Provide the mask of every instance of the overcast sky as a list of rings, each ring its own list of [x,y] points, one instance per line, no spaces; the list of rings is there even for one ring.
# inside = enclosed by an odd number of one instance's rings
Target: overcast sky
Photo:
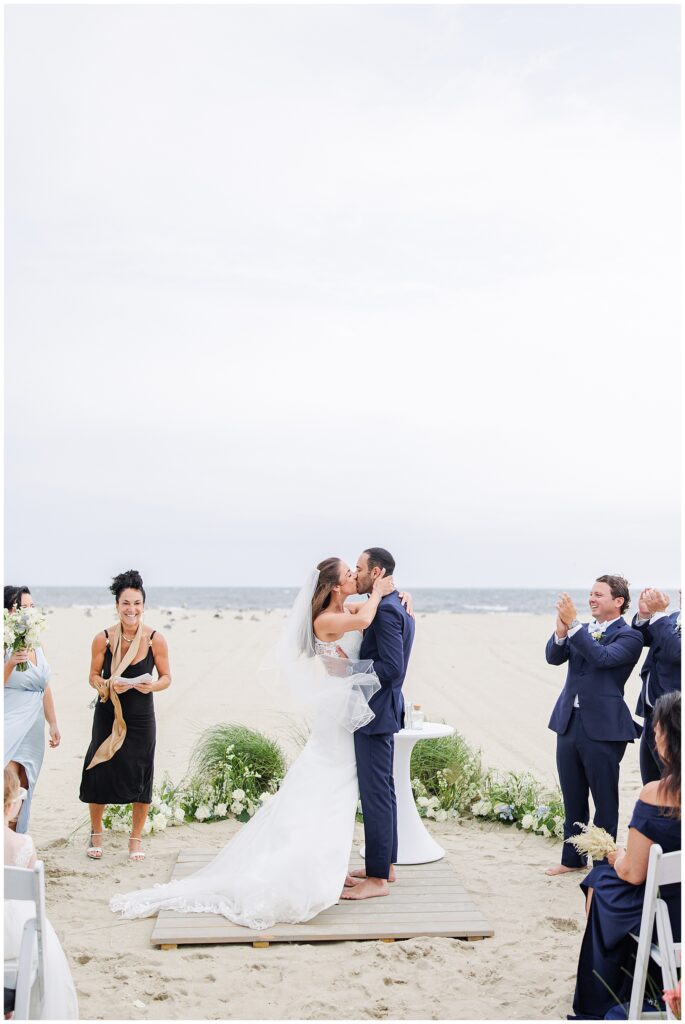
[[[679,562],[679,8],[675,6],[411,6],[187,7],[180,6],[8,6],[6,18],[6,578],[15,584],[105,584],[113,573],[135,565],[149,585],[298,584],[311,564],[333,553],[353,562],[363,547],[379,543],[393,550],[406,586],[586,586],[599,572],[624,571],[635,586],[677,583]]]

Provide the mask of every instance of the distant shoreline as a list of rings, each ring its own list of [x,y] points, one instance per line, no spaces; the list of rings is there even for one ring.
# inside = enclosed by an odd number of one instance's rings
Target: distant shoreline
[[[409,586],[417,614],[444,613],[479,615],[519,614],[552,615],[561,588],[416,588]],[[260,612],[285,611],[291,606],[297,592],[295,587],[150,587],[146,589],[147,608],[165,610],[211,610],[217,612]],[[47,608],[113,609],[113,599],[108,597],[106,587],[61,587],[31,585],[31,591],[37,605]],[[568,590],[576,603],[581,617],[587,616],[588,588]],[[630,618],[637,607],[639,589],[631,590],[631,605],[627,613]],[[677,588],[670,588],[671,610],[678,608]]]

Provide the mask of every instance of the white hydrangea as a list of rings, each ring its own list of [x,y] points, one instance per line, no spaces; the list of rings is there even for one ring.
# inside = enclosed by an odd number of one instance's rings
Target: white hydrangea
[[[534,826],[535,822],[535,817],[530,813],[526,813],[521,820],[521,827],[526,830],[530,830]]]
[[[227,813],[227,805],[224,803],[217,803],[214,809],[214,815],[217,817],[225,817]]]
[[[264,804],[270,799],[271,795],[271,794],[267,792],[263,792],[259,797],[259,803]]]
[[[208,819],[211,815],[211,811],[209,807],[205,804],[200,804],[197,808],[194,815],[195,819],[199,821],[203,821]]]
[[[238,800],[234,800],[231,805],[231,812],[236,816],[242,813],[244,809],[244,805]]]
[[[144,835],[149,835],[152,830],[152,825],[149,819],[146,820],[143,826],[142,833]]]
[[[153,830],[158,831],[166,829],[167,825],[167,818],[165,814],[159,812],[154,814],[152,818],[152,826]]]
[[[429,806],[429,802],[428,798],[424,796],[420,796],[417,800],[417,804],[422,807],[426,807]]]
[[[180,823],[185,820],[185,813],[182,807],[176,807],[174,811],[173,810],[173,815],[176,821]]]
[[[244,790],[238,788],[233,791],[231,795],[234,801],[244,801],[246,795]]]
[[[448,818],[447,811],[443,809],[437,810],[435,815],[436,821],[441,822],[445,821]]]
[[[479,800],[471,806],[471,812],[476,816],[486,816],[492,812],[492,805],[490,801],[484,800]]]

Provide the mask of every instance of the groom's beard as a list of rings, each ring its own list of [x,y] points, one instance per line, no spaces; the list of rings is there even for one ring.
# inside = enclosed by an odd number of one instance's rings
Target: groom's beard
[[[358,581],[357,584],[357,594],[362,595],[369,594],[372,589],[372,585],[367,584],[362,586]]]

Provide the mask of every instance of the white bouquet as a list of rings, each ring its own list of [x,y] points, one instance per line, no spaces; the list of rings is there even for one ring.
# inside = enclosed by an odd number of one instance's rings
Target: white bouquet
[[[45,615],[37,609],[32,607],[17,608],[12,611],[4,610],[4,646],[6,651],[15,652],[22,649],[33,650],[40,644],[40,636],[45,627],[46,621]],[[26,671],[29,666],[29,662],[22,662],[16,666],[18,671]]]

